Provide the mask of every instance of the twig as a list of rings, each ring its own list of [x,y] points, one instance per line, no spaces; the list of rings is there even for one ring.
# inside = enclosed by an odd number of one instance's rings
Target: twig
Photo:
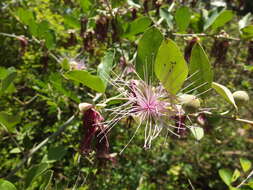
[[[203,36],[215,38],[221,38],[231,40],[240,41],[240,39],[238,38],[231,37],[227,36],[224,36],[220,34],[214,34],[214,35],[202,33],[198,33],[194,34],[195,33],[189,34],[184,34],[176,33],[172,33],[174,34],[172,35],[185,37],[189,36],[193,36],[191,37],[198,36]]]
[[[15,168],[8,174],[7,178],[9,178],[15,174],[18,170],[22,168],[22,167],[31,156],[35,153],[50,140],[62,133],[68,125],[74,120],[75,116],[75,114],[73,115],[62,125],[60,127],[58,130],[58,131],[55,132],[45,139],[39,144],[36,147],[32,148],[29,152]]]
[[[244,179],[239,185],[238,184],[236,188],[239,188],[246,183],[247,180],[251,177],[252,177],[253,173],[253,169],[248,176],[247,175],[246,179]]]

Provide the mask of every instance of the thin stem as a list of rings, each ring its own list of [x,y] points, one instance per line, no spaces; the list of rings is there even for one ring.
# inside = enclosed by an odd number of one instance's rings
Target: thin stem
[[[219,38],[231,40],[239,41],[242,39],[231,37],[223,36],[219,34],[214,34],[214,35],[202,33],[198,33],[194,34],[195,33],[191,34],[187,34],[173,33],[173,35],[178,36],[186,37],[189,36],[193,36],[191,37],[198,36],[202,36],[215,38]]]
[[[235,188],[239,188],[246,183],[247,180],[253,176],[253,169],[248,176],[247,175],[246,179],[245,179]]]
[[[31,149],[28,153],[16,167],[8,174],[7,178],[9,178],[13,176],[16,172],[22,168],[22,167],[30,157],[32,157],[34,153],[35,153],[42,147],[50,140],[61,134],[70,123],[74,120],[75,116],[76,115],[72,115],[64,124],[62,124],[58,130],[45,139],[39,144],[35,147]]]

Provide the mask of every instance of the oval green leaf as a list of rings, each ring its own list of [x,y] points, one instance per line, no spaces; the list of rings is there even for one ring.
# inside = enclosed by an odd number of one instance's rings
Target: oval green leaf
[[[204,132],[203,128],[199,127],[191,126],[190,129],[191,132],[195,138],[195,139],[199,141],[200,140],[204,137]]]
[[[212,25],[212,29],[216,29],[223,26],[232,19],[234,15],[233,11],[229,10],[223,10],[218,16],[215,20]]]
[[[155,73],[157,77],[161,82],[165,89],[169,92],[173,94],[176,94],[181,88],[188,74],[188,68],[183,56],[175,42],[171,41],[173,40],[167,40],[169,41],[164,40],[161,45],[157,53],[155,64]]]
[[[0,189],[3,190],[17,190],[15,186],[10,182],[6,180],[2,179],[0,179]]]
[[[186,30],[190,23],[191,16],[190,9],[187,7],[181,7],[178,9],[177,10],[175,14],[175,17],[176,23],[179,29],[179,32],[182,32]]]
[[[138,44],[137,54],[136,63],[136,70],[138,74],[139,74],[141,78],[148,80],[150,76],[153,76],[154,68],[154,63],[157,52],[160,46],[163,39],[163,35],[161,33],[157,28],[153,27],[149,29],[143,34],[143,35]],[[144,76],[145,74],[145,78]]]
[[[103,81],[100,77],[93,75],[91,75],[88,71],[80,70],[76,70],[68,72],[64,75],[64,76],[69,79],[80,83],[98,92],[102,92],[101,93],[105,92],[105,86]]]
[[[230,185],[232,181],[232,172],[228,169],[220,169],[219,172],[219,174],[221,178],[226,185],[230,186]]]
[[[237,107],[234,100],[233,96],[230,90],[226,87],[222,85],[215,82],[212,83],[212,88],[216,90],[215,91],[223,97],[228,103],[232,104],[235,108],[236,110],[237,108]]]
[[[199,93],[203,93],[211,88],[211,86],[213,79],[213,72],[207,56],[204,50],[200,44],[198,43],[196,43],[193,48],[191,54],[189,69],[190,79],[191,80],[193,84],[190,87],[192,88],[188,89],[190,88],[185,89],[189,92],[195,90]]]
[[[250,169],[252,165],[251,161],[249,161],[249,160],[244,158],[240,158],[240,163],[244,172],[246,172]]]

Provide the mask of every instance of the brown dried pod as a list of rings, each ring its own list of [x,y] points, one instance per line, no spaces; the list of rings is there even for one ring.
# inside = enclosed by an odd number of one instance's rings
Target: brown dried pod
[[[253,41],[250,41],[248,47],[247,63],[247,64],[252,65],[253,65]]]
[[[20,44],[20,54],[22,57],[27,50],[28,45],[28,41],[27,38],[25,38],[24,36],[20,36],[16,38],[19,40]]]
[[[228,40],[224,39],[215,39],[214,43],[211,50],[211,55],[216,58],[215,65],[218,64],[224,64],[226,61],[226,57],[230,43]]]
[[[131,10],[132,20],[135,20],[137,17],[137,9],[136,8],[132,8]]]
[[[95,33],[96,37],[98,41],[103,42],[106,40],[108,32],[109,24],[109,18],[103,15],[102,15],[96,20]]]
[[[93,54],[94,50],[93,39],[93,33],[94,32],[91,31],[87,32],[84,36],[83,42],[83,46],[84,50],[92,54]]]
[[[87,27],[88,19],[86,17],[82,17],[80,21],[81,23],[80,37],[81,36],[83,38],[87,29]]]
[[[184,50],[184,56],[185,60],[189,63],[192,49],[195,43],[199,41],[199,38],[197,37],[193,37],[187,41],[187,44]]]

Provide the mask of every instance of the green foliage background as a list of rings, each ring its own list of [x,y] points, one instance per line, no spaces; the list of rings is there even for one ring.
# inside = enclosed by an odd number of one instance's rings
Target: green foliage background
[[[242,170],[239,159],[244,157],[252,161],[252,150],[253,146],[252,125],[237,122],[230,120],[215,118],[209,121],[213,126],[205,130],[205,137],[197,142],[189,132],[185,138],[179,139],[173,136],[157,138],[150,150],[143,150],[143,136],[139,133],[124,152],[116,157],[117,161],[113,164],[109,161],[98,161],[93,153],[85,158],[78,153],[82,135],[82,117],[77,114],[79,102],[97,103],[116,94],[115,89],[109,84],[104,83],[104,73],[108,74],[113,67],[116,72],[121,72],[120,61],[125,60],[128,65],[135,63],[136,53],[138,51],[136,67],[141,70],[146,63],[144,54],[157,49],[156,45],[149,48],[150,44],[140,40],[144,32],[153,24],[162,34],[176,43],[182,52],[188,46],[190,36],[181,36],[185,34],[206,34],[199,37],[212,66],[214,74],[214,81],[224,85],[232,91],[245,90],[253,98],[253,60],[252,41],[253,33],[251,16],[243,17],[253,11],[252,0],[217,1],[219,6],[228,5],[223,11],[210,1],[193,0],[189,1],[164,1],[120,0],[38,0],[34,1],[24,0],[1,0],[0,5],[0,73],[1,86],[0,95],[0,173],[2,189],[135,189],[142,190],[165,189],[171,190],[192,189],[191,185],[197,190],[222,190],[228,188],[219,175],[219,169],[226,168]],[[135,124],[128,126],[126,121],[122,121],[110,132],[110,152],[118,154],[135,132]],[[50,139],[48,143],[28,159],[16,173],[11,172],[32,149],[54,132],[74,114],[75,118],[60,135]],[[217,108],[221,112],[233,108],[214,91],[210,91],[204,101],[206,107]],[[239,108],[239,117],[253,119],[252,100],[248,105]],[[70,63],[83,61],[87,71],[70,70]],[[96,26],[102,15],[107,18],[108,26],[105,32]],[[236,185],[246,177],[249,171],[245,171],[234,183]],[[82,31],[85,24],[81,20],[85,18],[88,20],[83,36]],[[154,64],[153,56],[149,58],[147,63]],[[94,36],[89,44],[88,32]],[[224,39],[215,37],[216,34],[223,35]],[[108,117],[108,113],[102,112],[104,118]],[[224,37],[224,31],[229,35]],[[139,42],[144,45],[138,47]]]

